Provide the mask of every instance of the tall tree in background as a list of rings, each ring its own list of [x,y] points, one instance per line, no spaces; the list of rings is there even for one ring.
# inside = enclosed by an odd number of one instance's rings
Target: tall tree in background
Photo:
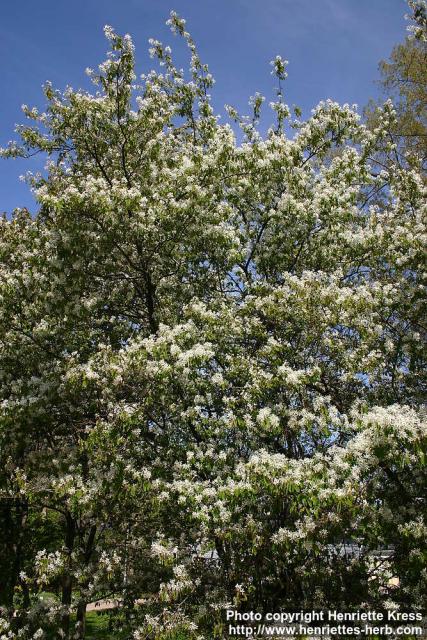
[[[425,173],[427,166],[427,12],[425,0],[412,0],[408,3],[412,13],[406,17],[412,22],[408,29],[409,33],[404,42],[395,46],[388,61],[382,61],[379,66],[381,74],[381,79],[380,83],[386,96],[392,99],[396,112],[396,117],[390,122],[389,133],[390,138],[396,146],[391,152],[405,166],[420,166]],[[371,103],[367,109],[368,120],[373,128],[376,123],[375,104]]]

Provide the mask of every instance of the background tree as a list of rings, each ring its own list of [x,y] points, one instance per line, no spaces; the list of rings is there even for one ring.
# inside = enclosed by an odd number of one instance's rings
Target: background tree
[[[397,147],[392,151],[403,165],[420,166],[425,174],[427,159],[427,34],[426,3],[422,0],[408,3],[412,13],[406,17],[411,20],[411,25],[407,28],[410,32],[404,42],[395,46],[388,61],[382,61],[379,66],[381,77],[380,83],[383,89],[385,96],[391,98],[396,110],[396,116],[390,124],[389,133],[390,138]],[[374,127],[376,122],[375,103],[371,103],[367,109],[368,122]]]

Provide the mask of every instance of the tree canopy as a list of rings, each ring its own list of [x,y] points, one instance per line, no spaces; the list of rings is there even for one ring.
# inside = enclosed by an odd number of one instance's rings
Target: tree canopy
[[[46,111],[24,107],[29,124],[19,128],[21,143],[12,143],[2,154],[11,158],[41,152],[48,154],[47,174],[28,177],[40,206],[36,216],[19,209],[0,223],[0,457],[2,576],[0,630],[2,638],[85,637],[85,605],[103,598],[116,597],[120,604],[110,618],[117,638],[204,638],[225,637],[225,607],[262,612],[310,608],[422,610],[426,595],[425,424],[422,401],[425,397],[425,183],[416,165],[404,168],[397,159],[378,171],[378,151],[394,151],[388,131],[399,115],[388,101],[377,115],[376,127],[367,127],[353,107],[325,101],[305,121],[286,106],[283,91],[287,62],[278,57],[271,62],[278,93],[270,105],[275,121],[263,136],[258,128],[265,98],[257,93],[250,101],[252,113],[245,117],[228,107],[232,124],[222,124],[209,104],[212,79],[180,17],[172,12],[169,25],[189,46],[190,66],[187,74],[175,67],[170,48],[153,39],[150,52],[161,68],[136,79],[132,39],[105,28],[111,51],[97,72],[87,70],[95,85],[94,93],[45,86]]]

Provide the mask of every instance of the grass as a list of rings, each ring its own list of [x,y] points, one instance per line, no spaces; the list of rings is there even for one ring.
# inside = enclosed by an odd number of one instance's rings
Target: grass
[[[109,614],[102,614],[94,611],[86,613],[86,636],[87,640],[114,640],[119,639],[117,632],[113,632],[108,630],[109,618]]]
[[[116,630],[109,630],[110,614],[106,611],[91,611],[86,613],[86,629],[85,640],[129,640],[129,635],[126,635],[126,632],[120,632]],[[46,602],[58,600],[57,596],[52,592],[45,591],[38,594],[38,598]],[[169,640],[188,640],[188,636],[182,632],[178,632]],[[57,636],[48,633],[47,638],[50,640]],[[71,624],[73,625],[75,621],[75,616],[71,616]]]
[[[86,633],[85,640],[128,640],[129,636],[122,635],[116,631],[109,631],[108,627],[109,615],[107,614],[101,614],[93,611],[86,614]],[[178,632],[177,634],[170,638],[170,640],[188,640],[188,636]]]

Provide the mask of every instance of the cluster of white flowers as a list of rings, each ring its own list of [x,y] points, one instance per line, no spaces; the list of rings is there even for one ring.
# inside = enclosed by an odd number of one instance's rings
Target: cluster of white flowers
[[[388,597],[389,581],[398,575],[402,586],[392,590],[393,602],[418,607],[427,576],[422,568],[422,543],[426,525],[422,513],[426,427],[422,409],[422,326],[426,187],[423,175],[392,162],[379,172],[374,155],[387,144],[387,131],[397,114],[387,102],[373,131],[363,124],[355,106],[322,101],[306,121],[293,121],[282,94],[288,62],[277,56],[271,63],[279,85],[272,107],[278,122],[263,135],[258,125],[265,97],[257,93],[250,99],[251,117],[227,110],[242,130],[243,138],[213,115],[208,91],[213,82],[181,18],[172,12],[169,27],[184,38],[190,54],[189,80],[174,64],[170,47],[152,39],[149,52],[162,66],[136,83],[132,39],[105,28],[111,51],[97,73],[89,71],[97,93],[46,88],[47,112],[24,107],[31,126],[19,128],[23,146],[12,144],[1,154],[12,157],[41,150],[50,156],[44,176],[29,176],[41,209],[33,218],[24,209],[0,221],[0,454],[4,471],[0,495],[12,503],[19,540],[26,538],[14,598],[32,624],[20,634],[27,640],[53,628],[61,636],[89,601],[116,594],[125,610],[128,637],[144,640],[179,632],[190,639],[221,634],[224,606],[256,606],[267,596],[272,607],[322,607],[341,600],[343,586],[359,579],[361,608]],[[381,546],[391,551],[386,579],[380,581],[374,551]],[[37,590],[60,587],[62,598],[43,602],[33,597]],[[12,639],[10,625],[0,617],[0,640]],[[44,535],[49,526],[53,534],[47,551]]]

